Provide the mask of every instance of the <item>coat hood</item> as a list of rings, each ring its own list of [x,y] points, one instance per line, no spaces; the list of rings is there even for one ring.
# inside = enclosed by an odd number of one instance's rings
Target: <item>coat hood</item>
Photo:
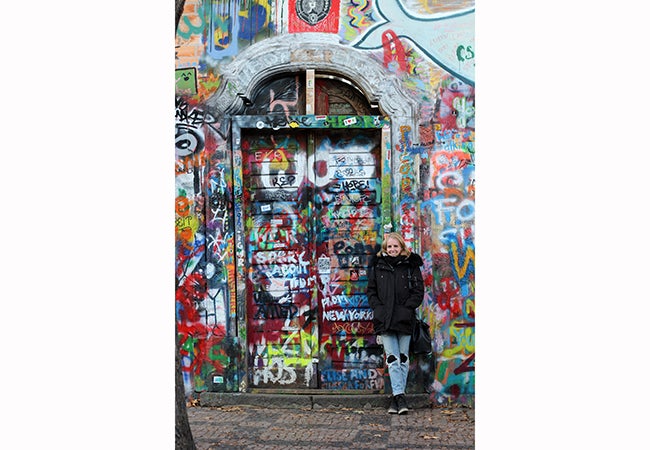
[[[419,267],[424,265],[423,260],[419,254],[413,252],[406,258],[406,262],[412,267]],[[382,260],[386,260],[387,255],[383,254],[381,256],[373,255],[370,262],[370,266],[375,266]]]
[[[423,260],[420,255],[415,253],[411,253],[407,259],[408,262],[414,267],[419,267],[424,265]]]

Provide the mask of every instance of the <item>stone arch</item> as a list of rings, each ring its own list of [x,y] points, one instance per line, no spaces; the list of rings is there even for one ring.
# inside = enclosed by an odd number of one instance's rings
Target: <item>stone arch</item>
[[[370,102],[378,105],[383,114],[390,117],[392,125],[392,135],[397,137],[401,126],[409,126],[413,137],[417,136],[418,128],[416,122],[418,110],[417,102],[407,94],[397,76],[389,72],[377,61],[360,50],[353,47],[340,44],[337,35],[322,33],[301,33],[283,35],[264,40],[248,47],[237,55],[235,59],[221,68],[222,84],[219,90],[205,102],[210,113],[217,118],[236,114],[244,108],[244,101],[250,97],[258,85],[274,75],[282,73],[292,73],[312,69],[338,75],[349,80],[359,87]]]

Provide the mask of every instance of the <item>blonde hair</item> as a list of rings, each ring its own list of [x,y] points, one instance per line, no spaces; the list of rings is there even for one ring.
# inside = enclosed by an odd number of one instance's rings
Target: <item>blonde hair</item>
[[[377,256],[382,256],[383,253],[387,253],[387,242],[390,238],[397,240],[401,248],[400,255],[403,255],[407,257],[410,256],[411,252],[408,248],[403,238],[399,233],[395,232],[391,232],[384,235],[383,242],[382,242],[380,251],[377,254]]]

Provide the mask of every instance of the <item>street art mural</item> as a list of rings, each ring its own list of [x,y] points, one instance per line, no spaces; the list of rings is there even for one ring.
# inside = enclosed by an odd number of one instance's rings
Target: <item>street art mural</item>
[[[474,9],[461,10],[456,12],[427,15],[410,13],[401,1],[389,0],[374,0],[374,14],[377,21],[355,40],[351,44],[355,47],[362,49],[396,48],[398,53],[402,53],[402,42],[409,42],[419,54],[455,76],[459,79],[470,84],[474,83]],[[450,41],[457,43],[455,47],[450,45]]]
[[[288,6],[288,12],[289,22],[288,29],[290,33],[303,32],[325,32],[336,33],[338,30],[340,0],[290,0]]]
[[[386,389],[382,349],[372,330],[372,316],[365,293],[368,266],[388,220],[424,259],[425,299],[418,313],[432,325],[432,356],[413,358],[408,389],[429,392],[434,403],[472,402],[475,388],[475,286],[474,201],[475,83],[474,2],[459,0],[440,5],[424,0],[333,0],[312,2],[293,0],[188,0],[176,34],[175,226],[176,240],[176,322],[186,394],[189,398],[203,391],[234,392],[268,388],[351,390],[381,392]],[[238,117],[216,113],[205,101],[228,87],[221,70],[249,47],[278,35],[306,35],[314,31],[330,34],[400,78],[401,86],[418,104],[416,125],[390,130],[390,116],[328,112],[311,116],[304,112],[309,82],[300,73],[266,81],[247,99]],[[331,93],[317,90],[314,98],[331,100]]]

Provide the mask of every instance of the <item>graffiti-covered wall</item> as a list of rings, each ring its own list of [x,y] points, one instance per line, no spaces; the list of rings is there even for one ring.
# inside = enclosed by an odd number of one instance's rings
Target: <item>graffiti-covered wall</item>
[[[382,351],[373,334],[365,290],[367,264],[385,229],[397,229],[424,261],[425,299],[418,313],[432,325],[432,356],[413,358],[411,388],[429,392],[433,402],[471,402],[474,395],[474,273],[475,267],[474,224],[475,58],[473,1],[377,0],[186,0],[176,33],[176,319],[181,348],[183,378],[188,397],[203,391],[244,392],[263,384],[279,387],[384,390]],[[333,88],[326,79],[335,75],[357,88]],[[327,102],[327,111],[317,109]]]

